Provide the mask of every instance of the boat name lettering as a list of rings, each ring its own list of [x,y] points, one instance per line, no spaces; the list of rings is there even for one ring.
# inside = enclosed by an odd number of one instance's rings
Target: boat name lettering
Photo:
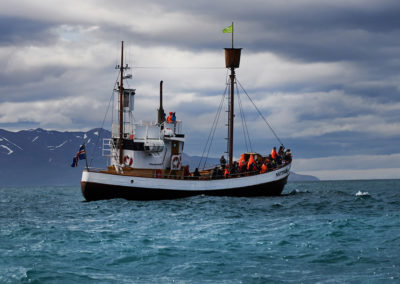
[[[276,176],[280,176],[289,172],[289,169],[287,168],[284,170],[276,173]]]

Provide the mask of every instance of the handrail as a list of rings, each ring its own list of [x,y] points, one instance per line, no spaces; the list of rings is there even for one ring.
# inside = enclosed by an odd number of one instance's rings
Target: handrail
[[[201,175],[197,177],[191,176],[193,175],[188,176],[176,175],[167,175],[159,177],[159,179],[168,179],[183,180],[181,179],[188,180],[218,180],[223,179],[240,178],[250,176],[257,175],[261,174],[260,170],[248,172],[248,171],[241,173],[237,173],[233,175],[232,174],[228,174],[229,177],[227,178],[224,175],[216,177],[217,178],[212,178],[211,173],[212,169],[209,169],[210,173],[209,175]],[[289,162],[281,165],[269,171],[268,171],[264,173],[268,173],[276,171],[291,164],[291,162]],[[96,173],[104,172],[104,169],[92,168],[88,168],[87,171],[90,172],[98,172]],[[155,178],[153,172],[152,174],[136,176],[136,177],[151,178]],[[125,175],[128,176],[132,176],[130,175]]]

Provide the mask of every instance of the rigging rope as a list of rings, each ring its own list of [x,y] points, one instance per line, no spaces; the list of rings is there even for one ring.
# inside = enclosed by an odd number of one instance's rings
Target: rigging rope
[[[223,95],[222,96],[216,115],[215,115],[213,123],[206,143],[200,160],[198,166],[199,169],[200,167],[206,151],[207,150],[207,152],[203,166],[202,170],[203,169],[205,168],[208,157],[211,147],[214,136],[217,126],[221,112],[228,87],[228,85],[227,84]],[[208,147],[208,151],[207,148],[207,146]]]
[[[104,129],[103,129],[110,107],[111,102],[113,102],[114,92],[115,88],[117,84],[120,74],[119,72],[116,80],[114,84],[113,90],[108,103],[107,107],[102,123],[99,133],[99,134],[96,141],[95,146],[92,151],[91,155],[91,159],[89,165],[90,166],[91,166],[93,161],[94,153],[97,148],[101,135]]]
[[[240,115],[242,124],[242,128],[243,134],[246,150],[246,152],[249,152],[249,149],[246,137],[246,133],[244,123],[243,113],[242,106],[240,98],[239,93],[238,94],[239,111]]]
[[[249,144],[251,152],[253,152],[253,149],[251,141],[250,136],[248,129],[247,124],[245,117],[245,113],[244,113],[240,96],[238,87],[237,89],[236,87],[237,92],[237,96],[239,105],[239,110],[242,122],[242,126],[243,134],[245,142],[247,153],[249,149],[247,145],[247,140]],[[247,133],[247,137],[246,135]]]
[[[259,114],[263,119],[266,123],[277,140],[280,144],[281,145],[283,146],[283,144],[282,142],[277,135],[273,129],[270,124],[262,114],[261,112],[253,101],[247,93],[245,89],[243,87],[239,81],[238,79],[237,81],[238,83],[242,89],[253,105]]]
[[[225,67],[190,67],[168,66],[136,66],[131,68],[136,69],[188,69],[199,70],[206,69],[204,70],[217,69],[225,69]]]

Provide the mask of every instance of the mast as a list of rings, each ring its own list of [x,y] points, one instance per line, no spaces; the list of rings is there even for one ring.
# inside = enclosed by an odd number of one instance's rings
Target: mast
[[[234,87],[235,75],[235,71],[233,67],[231,67],[230,82],[231,86],[230,87],[230,96],[229,115],[229,119],[228,126],[229,124],[228,137],[228,160],[229,168],[233,167],[232,166],[233,160],[233,142],[234,122]]]
[[[124,93],[123,83],[124,75],[123,77],[124,70],[123,63],[124,45],[124,41],[122,41],[121,44],[121,54],[120,75],[119,96],[120,105],[119,103],[119,138],[118,142],[119,156],[119,164],[122,165],[123,163],[123,127],[124,123],[123,118],[123,91]]]
[[[229,110],[228,127],[229,125],[228,134],[228,160],[229,168],[231,168],[233,163],[233,146],[234,124],[234,95],[235,73],[235,68],[239,68],[240,62],[241,48],[233,48],[233,32],[232,30],[232,48],[225,48],[225,56],[226,68],[229,68],[231,72],[230,77],[230,101]],[[233,29],[233,22],[232,27]]]
[[[229,127],[228,134],[228,162],[229,168],[232,168],[233,158],[233,142],[234,122],[234,90],[235,72],[234,68],[231,64],[230,84],[231,82],[230,95],[229,118],[229,122],[228,123]],[[232,21],[232,51],[234,47],[234,31],[233,24],[234,24]]]

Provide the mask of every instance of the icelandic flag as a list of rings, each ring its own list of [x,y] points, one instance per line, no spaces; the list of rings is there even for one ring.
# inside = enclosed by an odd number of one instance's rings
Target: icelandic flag
[[[81,160],[86,159],[86,153],[85,146],[84,144],[80,147],[79,151],[78,151],[73,159],[73,161],[71,165],[71,167],[77,167],[78,165],[78,161]]]

